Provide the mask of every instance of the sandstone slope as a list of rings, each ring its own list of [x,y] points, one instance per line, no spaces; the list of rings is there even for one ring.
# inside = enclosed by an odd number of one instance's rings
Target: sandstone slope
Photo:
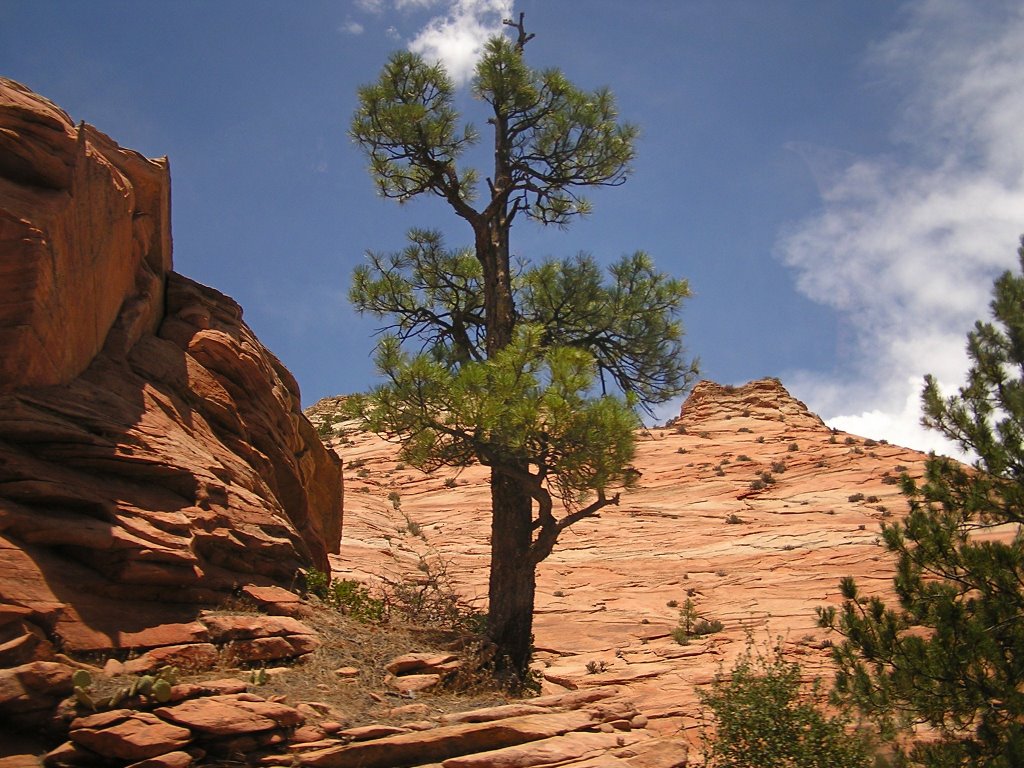
[[[639,486],[595,520],[584,521],[564,533],[552,556],[539,567],[536,625],[537,667],[548,693],[616,684],[650,721],[646,732],[668,734],[695,727],[698,713],[694,687],[709,682],[721,663],[728,665],[745,646],[747,632],[760,643],[782,638],[788,651],[803,663],[808,676],[828,673],[827,633],[815,627],[815,606],[837,601],[839,578],[853,573],[868,591],[887,591],[893,563],[879,542],[879,522],[907,511],[896,480],[902,472],[921,473],[924,454],[831,430],[773,379],[734,388],[703,382],[696,387],[674,424],[640,433],[636,465],[642,473]],[[342,421],[335,443],[346,462],[348,496],[342,558],[333,561],[335,575],[372,581],[378,576],[422,578],[420,561],[444,560],[462,591],[482,604],[486,596],[489,528],[487,470],[477,467],[428,475],[397,463],[395,446]],[[670,635],[688,598],[702,616],[724,622],[724,631],[680,646]]]
[[[148,160],[85,124],[76,125],[58,107],[14,82],[0,78],[0,664],[2,668],[50,658],[56,651],[123,651],[207,640],[210,632],[193,620],[202,606],[215,604],[243,585],[289,584],[300,567],[328,568],[328,553],[338,551],[341,522],[341,473],[337,456],[325,449],[302,413],[296,381],[243,322],[241,308],[228,297],[171,272],[170,183],[167,160]]]

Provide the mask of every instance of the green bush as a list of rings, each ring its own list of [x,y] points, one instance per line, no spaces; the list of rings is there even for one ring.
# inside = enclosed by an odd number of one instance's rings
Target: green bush
[[[824,696],[816,683],[807,690],[802,690],[800,665],[785,660],[780,642],[770,649],[757,650],[751,640],[729,674],[720,671],[708,691],[697,691],[702,704],[714,722],[714,728],[706,721],[701,735],[706,765],[710,768],[867,768],[873,763],[869,742],[863,735],[847,733],[849,718],[843,715],[831,716],[824,711]]]
[[[367,587],[354,580],[333,580],[327,574],[311,568],[305,575],[306,592],[318,597],[329,605],[342,613],[362,622],[382,622],[385,618],[385,604],[383,600],[372,597]]]

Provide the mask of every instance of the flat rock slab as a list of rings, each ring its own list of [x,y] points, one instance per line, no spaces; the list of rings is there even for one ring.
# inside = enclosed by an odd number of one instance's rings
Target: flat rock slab
[[[688,746],[685,740],[677,736],[647,740],[614,752],[615,756],[623,760],[631,768],[684,768],[688,763]]]
[[[248,585],[242,588],[242,595],[256,604],[263,612],[274,615],[281,615],[299,618],[309,615],[312,610],[304,604],[299,596],[283,588],[275,586],[264,586]]]
[[[85,718],[80,718],[73,722],[69,737],[72,742],[105,757],[135,762],[177,751],[188,744],[192,735],[188,729],[171,724],[150,713],[121,709]]]
[[[639,737],[629,734],[574,732],[551,738],[480,753],[447,759],[442,762],[443,768],[529,768],[533,766],[562,765],[571,761],[598,756],[609,750],[637,741]]]
[[[201,618],[202,624],[206,626],[214,642],[221,643],[231,641],[278,636],[299,635],[314,635],[314,631],[307,625],[296,619],[286,616],[269,616],[249,614],[215,614],[205,613]]]
[[[394,658],[385,665],[385,670],[394,675],[404,675],[413,673],[422,674],[435,674],[453,671],[459,667],[458,657],[453,654],[419,653],[408,653]]]
[[[581,711],[540,715],[530,715],[491,722],[462,724],[402,734],[372,741],[362,742],[323,749],[298,756],[298,764],[312,768],[386,768],[442,761],[451,758],[541,740],[589,727],[595,724],[590,713]]]
[[[187,768],[193,764],[194,760],[192,755],[183,751],[176,751],[131,764],[128,768]]]
[[[133,659],[123,662],[120,671],[127,674],[141,674],[150,672],[166,665],[200,669],[209,668],[215,665],[219,658],[219,649],[211,643],[202,642],[177,645],[171,645],[153,649]]]
[[[155,715],[208,736],[227,737],[297,726],[304,722],[303,716],[294,708],[247,694],[213,696],[189,700],[175,706],[156,709]]]

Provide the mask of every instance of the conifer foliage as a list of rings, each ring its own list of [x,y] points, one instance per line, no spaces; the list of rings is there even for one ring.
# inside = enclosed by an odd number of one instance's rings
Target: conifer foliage
[[[927,377],[924,395],[925,424],[942,432],[978,458],[972,468],[933,454],[921,484],[904,477],[904,490],[912,508],[906,520],[882,526],[885,544],[897,557],[895,588],[900,607],[890,608],[877,598],[864,598],[851,577],[842,581],[843,606],[818,609],[822,624],[838,629],[846,638],[835,650],[838,692],[874,717],[890,736],[909,723],[927,723],[939,740],[924,739],[910,750],[911,761],[928,766],[988,766],[1006,768],[1024,765],[1024,497],[1024,244],[1021,245],[1021,274],[1006,273],[996,281],[991,308],[995,322],[978,322],[968,337],[968,353],[972,363],[966,385],[955,395],[944,399],[934,379]]]
[[[406,51],[393,54],[376,82],[362,88],[349,133],[369,159],[371,174],[381,195],[404,202],[423,194],[441,197],[472,231],[472,248],[448,249],[437,231],[410,231],[408,248],[393,254],[375,254],[355,271],[350,297],[357,309],[385,320],[376,362],[386,381],[361,400],[361,414],[369,428],[401,441],[403,460],[425,469],[479,462],[491,469],[491,559],[487,632],[497,647],[499,666],[516,677],[525,677],[530,659],[536,564],[548,556],[563,529],[619,501],[618,490],[633,484],[635,409],[663,402],[685,390],[695,370],[683,360],[679,311],[689,293],[687,284],[657,271],[643,252],[622,258],[604,273],[590,256],[533,264],[510,261],[510,229],[517,217],[562,226],[590,210],[582,189],[623,184],[629,171],[636,128],[619,122],[613,97],[606,89],[590,93],[575,88],[559,70],[533,70],[524,61],[524,47],[530,39],[519,16],[516,40],[498,35],[487,42],[471,88],[486,107],[486,122],[493,139],[493,164],[485,178],[461,159],[480,136],[454,109],[455,88],[443,68]]]

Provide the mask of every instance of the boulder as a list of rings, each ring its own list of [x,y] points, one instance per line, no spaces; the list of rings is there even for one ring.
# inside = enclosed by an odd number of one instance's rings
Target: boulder
[[[272,702],[250,694],[242,694],[218,695],[189,700],[172,707],[160,707],[153,712],[163,719],[189,729],[204,737],[232,737],[297,726],[304,722],[302,715],[296,709],[280,703]]]
[[[71,693],[74,668],[61,662],[36,661],[6,669],[0,669],[0,722],[23,727],[33,725],[46,720],[57,703]]]
[[[114,758],[129,762],[137,762],[180,750],[190,742],[191,734],[189,730],[166,722],[150,713],[121,709],[101,713],[73,721],[69,733],[70,739],[73,743],[107,758]]]

